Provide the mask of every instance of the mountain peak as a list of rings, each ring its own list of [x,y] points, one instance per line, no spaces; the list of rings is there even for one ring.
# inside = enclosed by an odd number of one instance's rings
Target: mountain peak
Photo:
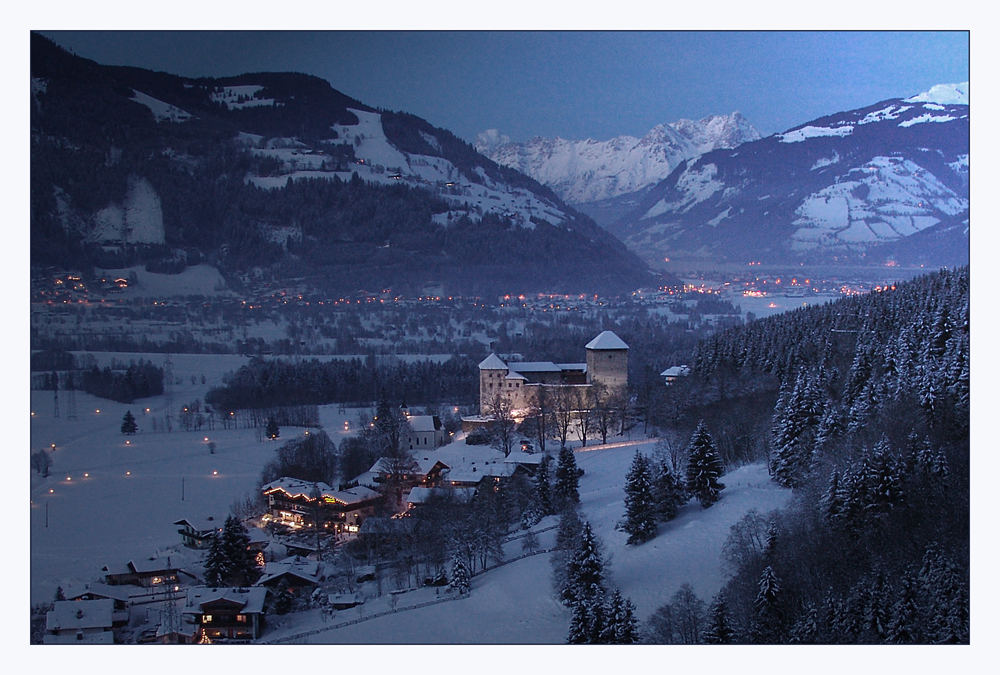
[[[696,121],[686,119],[656,125],[641,138],[623,134],[607,140],[572,140],[536,137],[525,143],[512,143],[508,137],[493,129],[482,132],[477,138],[476,149],[500,164],[514,168],[548,186],[568,202],[578,204],[606,199],[638,190],[662,180],[681,162],[716,149],[734,147],[744,142],[760,139],[760,134],[738,111],[728,115],[711,115]]]
[[[934,103],[944,105],[969,105],[969,81],[965,82],[950,84],[939,84],[932,87],[927,91],[906,99],[905,102],[912,103]]]

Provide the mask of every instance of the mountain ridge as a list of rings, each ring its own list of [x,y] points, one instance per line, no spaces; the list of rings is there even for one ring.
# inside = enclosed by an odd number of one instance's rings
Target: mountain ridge
[[[407,113],[375,109],[338,91],[322,78],[299,73],[247,73],[219,78],[190,78],[126,66],[105,66],[70,54],[39,34],[31,34],[32,266],[81,264],[121,268],[141,261],[162,270],[207,262],[219,268],[230,283],[250,277],[278,280],[292,273],[328,291],[391,287],[416,291],[432,283],[457,294],[547,291],[619,293],[656,282],[656,276],[617,240],[534,180],[484,157],[452,133]]]
[[[602,141],[589,138],[582,140],[536,137],[525,143],[514,143],[494,129],[479,134],[475,148],[498,163],[515,168],[548,186],[570,204],[587,204],[631,193],[662,180],[683,160],[722,147],[734,147],[743,142],[760,138],[759,132],[737,111],[727,115],[711,115],[695,121],[685,119],[656,125],[641,137],[622,135]]]

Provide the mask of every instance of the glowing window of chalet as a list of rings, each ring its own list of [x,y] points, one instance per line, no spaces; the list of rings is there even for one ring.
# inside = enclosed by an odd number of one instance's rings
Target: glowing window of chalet
[[[207,614],[203,616],[203,623],[208,623],[212,622],[213,617],[209,614]]]

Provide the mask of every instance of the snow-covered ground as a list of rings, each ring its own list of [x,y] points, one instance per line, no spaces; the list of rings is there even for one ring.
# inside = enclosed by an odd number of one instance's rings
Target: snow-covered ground
[[[49,602],[58,586],[68,587],[100,580],[103,566],[121,566],[130,560],[171,555],[174,562],[199,572],[200,555],[182,547],[174,521],[188,517],[226,517],[232,503],[252,491],[263,465],[272,458],[278,444],[260,441],[253,429],[181,431],[153,432],[152,418],[162,419],[168,402],[165,395],[122,405],[76,391],[74,405],[65,391],[60,398],[60,416],[55,418],[52,392],[31,392],[30,451],[56,446],[50,477],[30,473],[30,602]],[[635,450],[651,453],[655,441],[618,439],[617,447],[577,449],[577,462],[585,472],[580,485],[583,512],[605,545],[609,581],[634,601],[643,621],[686,582],[707,602],[726,580],[719,555],[731,525],[752,508],[764,512],[784,506],[790,494],[771,482],[763,465],[741,467],[726,475],[722,500],[707,511],[689,503],[675,520],[660,526],[658,537],[640,547],[626,546],[626,535],[614,529],[623,514],[623,482]],[[328,625],[389,609],[389,597],[371,598],[363,609],[340,612],[325,622],[317,611],[277,616],[265,636],[268,641],[310,632],[294,642],[339,643],[446,643],[505,644],[562,643],[571,617],[551,596],[549,554],[538,554],[475,576],[471,597],[395,613],[334,630],[316,631]],[[174,381],[168,393],[174,408],[201,397],[244,359],[236,356],[172,355]],[[359,411],[332,406],[320,407],[321,423],[336,443],[343,437],[345,420],[353,430]],[[435,452],[459,466],[477,457],[497,459],[491,449],[458,441]],[[437,598],[435,589],[425,588],[400,596],[398,609]],[[136,415],[140,432],[125,438],[119,430],[126,409]],[[550,517],[538,525],[541,547],[551,546],[556,519]],[[508,560],[521,554],[520,541],[511,541],[505,549]],[[103,354],[99,363],[129,359],[123,354]],[[284,427],[281,442],[303,430]],[[214,454],[209,452],[207,438],[217,446]]]
[[[721,501],[706,510],[693,501],[684,507],[676,519],[659,527],[658,537],[640,546],[627,546],[627,534],[613,529],[624,513],[623,482],[636,449],[651,453],[654,440],[604,449],[578,449],[577,463],[585,472],[580,484],[582,512],[604,544],[609,583],[634,601],[640,621],[644,621],[660,606],[668,601],[683,583],[689,583],[706,604],[726,581],[720,555],[730,527],[752,508],[764,513],[785,506],[791,493],[771,482],[763,464],[741,467],[722,477],[726,486]],[[264,640],[309,644],[338,643],[355,644],[563,644],[571,616],[552,596],[550,554],[537,554],[473,577],[470,597],[411,610],[405,608],[436,598],[433,589],[418,590],[398,601],[397,612],[334,629],[326,627],[386,611],[389,607],[387,598],[366,603],[365,608],[342,611],[325,621],[316,611],[281,617]],[[548,530],[538,537],[543,548],[551,545],[555,531]],[[505,549],[508,558],[521,554],[516,540]],[[544,529],[558,522],[551,516],[534,529]],[[461,442],[441,451],[454,454]]]

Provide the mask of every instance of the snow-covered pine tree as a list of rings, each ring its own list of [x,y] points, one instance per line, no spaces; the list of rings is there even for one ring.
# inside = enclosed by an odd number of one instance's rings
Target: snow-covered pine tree
[[[811,469],[817,431],[821,421],[824,407],[821,395],[814,376],[800,369],[793,387],[782,407],[779,419],[773,424],[776,432],[772,438],[771,468],[773,476],[778,483],[786,487],[795,487],[801,485],[808,477]]]
[[[564,446],[559,451],[553,489],[553,502],[557,510],[561,511],[569,507],[579,504],[579,495],[578,491],[579,473],[573,452],[570,448]]]
[[[925,623],[928,641],[934,644],[963,644],[969,642],[969,604],[968,579],[937,543],[932,543],[926,548],[918,578],[920,596],[924,598],[925,610]]]
[[[547,452],[543,454],[534,478],[536,501],[537,507],[541,517],[554,513],[553,499],[551,481],[551,458]]]
[[[630,468],[626,476],[624,490],[625,515],[623,521],[617,527],[629,534],[628,544],[641,544],[656,536],[656,507],[653,499],[652,480],[648,458],[636,451]]]
[[[862,470],[865,489],[865,498],[864,511],[870,516],[883,514],[902,503],[904,498],[902,464],[893,454],[887,439],[884,435],[871,451],[865,455],[862,465]]]
[[[688,461],[686,475],[687,490],[698,499],[703,508],[707,508],[717,501],[721,491],[726,486],[718,480],[723,471],[722,461],[704,422],[700,421],[687,447]]]
[[[228,563],[223,549],[222,538],[219,532],[213,534],[206,558],[204,569],[204,576],[206,584],[211,587],[219,587],[224,585],[224,580],[228,570]]]
[[[454,589],[461,595],[467,595],[470,591],[470,576],[468,568],[461,555],[457,554],[453,556],[452,563],[450,587]]]
[[[921,644],[925,642],[923,635],[923,623],[921,619],[919,603],[913,571],[908,571],[899,579],[896,599],[892,606],[885,637],[886,642],[893,644]]]
[[[566,604],[570,606],[581,603],[591,606],[604,602],[604,575],[603,560],[598,542],[589,523],[584,520],[580,536],[579,543],[567,564],[566,571],[566,582],[561,599]]]
[[[253,580],[256,570],[252,554],[249,549],[250,542],[248,533],[241,521],[231,514],[225,521],[221,537],[222,552],[225,560],[224,582],[239,586],[250,584]]]
[[[628,598],[624,598],[622,611],[616,627],[615,636],[615,644],[635,644],[639,642],[638,622],[636,616],[636,609],[634,603]]]
[[[591,619],[588,608],[585,604],[580,603],[573,606],[572,610],[573,612],[567,639],[567,644],[588,644],[591,640]]]
[[[788,642],[792,644],[814,644],[818,642],[819,628],[818,610],[810,603],[799,616],[789,629],[789,635]]]
[[[664,522],[671,520],[676,516],[678,510],[688,499],[687,491],[683,481],[664,457],[653,465],[653,481],[652,490],[656,516],[659,521]]]
[[[711,604],[709,611],[708,624],[702,633],[702,642],[706,644],[730,644],[735,641],[736,633],[732,625],[725,600],[720,593],[716,595]]]
[[[780,641],[782,616],[778,605],[780,590],[780,583],[771,566],[767,565],[762,572],[758,584],[758,592],[753,604],[755,614],[751,626],[750,637],[752,643],[765,644],[776,643]]]

